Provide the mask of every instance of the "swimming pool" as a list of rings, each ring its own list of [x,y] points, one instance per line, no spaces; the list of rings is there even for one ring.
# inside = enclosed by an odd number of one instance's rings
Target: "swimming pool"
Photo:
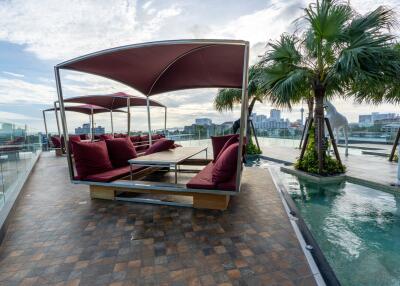
[[[278,166],[272,165],[266,161],[258,159],[249,165],[272,168],[274,177],[283,184],[295,203],[301,215],[342,285],[400,285],[400,195],[385,192],[346,182],[323,186],[305,181],[294,176],[280,172]]]

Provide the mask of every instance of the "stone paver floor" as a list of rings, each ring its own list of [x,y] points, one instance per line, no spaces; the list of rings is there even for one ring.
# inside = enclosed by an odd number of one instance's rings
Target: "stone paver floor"
[[[0,249],[0,285],[198,285],[315,285],[313,277],[268,171],[255,168],[247,168],[244,173],[243,190],[239,196],[232,198],[229,208],[226,212],[97,200],[90,200],[87,186],[71,184],[67,177],[66,158],[57,158],[48,153],[42,155],[25,186],[14,215],[11,219],[8,231]]]

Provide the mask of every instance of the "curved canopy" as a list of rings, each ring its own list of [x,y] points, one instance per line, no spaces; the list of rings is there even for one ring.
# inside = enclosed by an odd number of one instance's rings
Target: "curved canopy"
[[[101,51],[83,56],[58,64],[55,68],[74,70],[102,76],[125,84],[139,91],[147,96],[177,90],[195,88],[208,88],[212,87],[223,88],[242,88],[245,52],[245,47],[249,43],[244,41],[222,40],[178,40],[171,41],[154,42],[124,46]]]
[[[91,115],[93,110],[93,114],[101,113],[110,112],[110,109],[94,105],[88,104],[84,104],[86,105],[70,106],[65,106],[65,111],[69,111],[81,113],[89,115]],[[50,108],[43,111],[47,112],[56,110],[54,109],[56,108]],[[117,110],[112,112],[123,112],[125,113],[126,112],[121,110]],[[60,110],[58,106],[57,109],[58,112]]]
[[[120,108],[127,107],[127,100],[130,99],[130,106],[147,106],[147,99],[143,97],[134,96],[121,92],[105,95],[93,95],[76,97],[65,99],[64,102],[84,103],[89,104],[95,105],[112,110],[118,109]],[[157,101],[153,100],[149,100],[150,106],[165,107],[165,106]]]

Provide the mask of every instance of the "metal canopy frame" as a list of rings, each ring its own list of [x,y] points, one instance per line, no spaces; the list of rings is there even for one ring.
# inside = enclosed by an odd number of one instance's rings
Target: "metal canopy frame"
[[[52,108],[46,109],[42,111],[45,129],[46,137],[48,141],[48,147],[49,145],[49,140],[47,124],[46,112],[49,112],[54,111],[55,113],[56,123],[59,137],[61,138],[59,121],[58,116],[58,111],[60,111],[60,109],[57,105],[58,101],[54,101],[54,107]],[[91,126],[91,133],[92,139],[93,141],[94,131],[94,115],[95,113],[93,107],[99,107],[101,106],[96,106],[92,105],[91,111],[89,115],[89,119]],[[77,110],[65,110],[67,111],[80,113],[87,114],[86,112],[81,112]],[[105,110],[102,112],[96,112],[99,113],[105,113],[109,111],[105,108],[101,107]],[[69,106],[67,107],[74,108],[72,107],[79,108],[83,106],[81,106]],[[124,111],[120,110],[116,110],[116,112],[127,113]],[[113,130],[113,125],[112,118],[111,116],[111,124]],[[111,113],[113,111],[111,110],[110,110]]]
[[[239,193],[241,188],[241,180],[243,165],[243,157],[244,137],[246,133],[247,127],[248,93],[248,76],[249,54],[249,42],[245,41],[231,40],[175,40],[173,41],[166,41],[137,44],[118,47],[101,51],[86,55],[58,64],[54,68],[57,91],[63,132],[66,142],[65,146],[67,154],[69,172],[70,178],[73,183],[101,186],[118,187],[129,189],[154,189],[163,191],[186,192],[205,193],[223,195],[235,195]],[[60,72],[61,69],[68,69],[66,65],[96,56],[109,53],[120,50],[137,48],[150,47],[157,45],[173,45],[176,44],[195,44],[216,45],[220,44],[233,45],[240,45],[244,47],[243,58],[244,56],[242,75],[242,95],[241,106],[240,129],[238,154],[236,180],[236,191],[227,191],[203,189],[190,189],[185,186],[164,184],[150,182],[146,184],[142,181],[130,181],[129,184],[117,181],[110,183],[104,183],[75,180],[73,162],[69,146],[68,129],[66,119],[63,92],[61,83]],[[149,101],[149,94],[147,94],[147,113],[149,137],[151,143],[151,121]],[[122,82],[115,79],[108,78],[118,82]],[[222,86],[211,86],[217,88]],[[102,75],[102,77],[109,78],[106,76]],[[129,114],[129,105],[128,112]],[[166,119],[166,111],[165,116]]]
[[[129,94],[121,92],[117,93],[104,95],[92,95],[75,97],[66,99],[66,102],[76,103],[80,103],[93,104],[92,100],[93,102],[97,98],[105,97],[112,98],[112,102],[111,106],[102,105],[101,103],[96,103],[100,106],[109,109],[110,111],[112,134],[114,134],[113,121],[113,110],[120,110],[121,106],[114,107],[114,102],[116,98],[121,98],[126,99],[126,103],[127,113],[127,133],[129,137],[131,133],[131,107],[146,106],[148,110],[151,107],[159,107],[164,108],[165,115],[164,118],[164,132],[166,135],[167,115],[167,107],[161,103],[155,100],[137,96],[133,96]],[[135,102],[132,106],[132,101],[136,100],[142,100],[146,102],[142,105]]]

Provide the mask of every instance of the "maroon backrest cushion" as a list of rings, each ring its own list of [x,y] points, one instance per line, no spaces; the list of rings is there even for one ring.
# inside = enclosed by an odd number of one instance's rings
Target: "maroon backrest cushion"
[[[100,136],[100,140],[104,140],[103,141],[115,138],[112,136],[114,135],[108,134],[101,134]]]
[[[130,140],[133,142],[139,142],[141,138],[140,136],[130,136]]]
[[[239,142],[239,136],[233,136],[229,138],[221,149],[216,159],[212,161],[215,163],[219,158],[224,151],[232,144]]]
[[[70,152],[74,153],[73,152],[73,146],[72,142],[80,142],[81,140],[80,135],[70,135],[68,136],[69,140],[69,144]]]
[[[61,148],[61,141],[60,137],[56,136],[51,136],[50,138],[55,148]]]
[[[79,179],[83,179],[89,175],[100,173],[113,169],[108,153],[107,146],[104,141],[99,141],[97,142],[72,142],[73,146],[73,150],[75,165]]]
[[[114,139],[109,139],[105,141],[107,146],[108,152],[111,162],[114,167],[120,167],[129,165],[128,160],[138,157],[135,148],[133,144],[130,140],[129,138],[116,138]]]
[[[232,178],[236,173],[237,166],[238,152],[239,143],[233,143],[226,148],[221,154],[218,159],[215,163],[213,167],[212,174],[212,181],[215,183],[220,183],[225,182]]]
[[[154,153],[168,150],[172,148],[173,148],[174,142],[174,140],[162,139],[159,140],[153,144],[146,150],[145,155],[148,155]]]
[[[224,146],[225,144],[230,138],[235,137],[239,138],[239,134],[229,134],[231,135],[219,136],[211,136],[212,145],[213,151],[213,161],[217,161],[216,160],[220,152]]]

